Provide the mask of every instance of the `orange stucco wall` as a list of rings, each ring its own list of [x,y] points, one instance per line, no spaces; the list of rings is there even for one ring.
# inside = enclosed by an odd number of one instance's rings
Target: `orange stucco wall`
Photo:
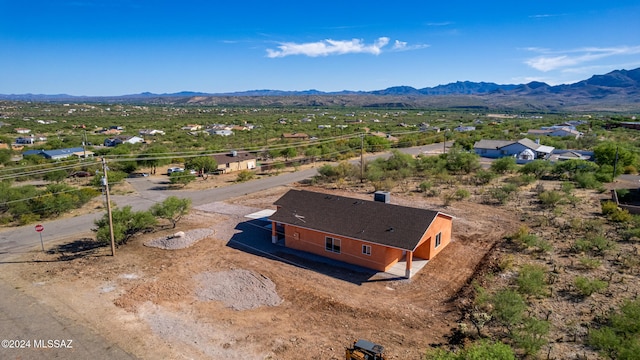
[[[451,240],[452,218],[442,214],[439,214],[434,220],[427,232],[423,236],[417,248],[414,253],[414,257],[425,259],[431,259],[449,244]],[[436,249],[435,244],[435,238],[438,233],[442,233],[440,245]]]
[[[402,257],[402,250],[391,249],[378,245],[357,240],[324,233],[284,224],[285,236],[285,244],[287,247],[316,254],[322,256],[340,261],[357,265],[379,271],[385,271]],[[339,254],[325,249],[325,238],[328,236],[341,240],[341,251]],[[362,253],[362,244],[371,246],[371,255],[366,255]]]

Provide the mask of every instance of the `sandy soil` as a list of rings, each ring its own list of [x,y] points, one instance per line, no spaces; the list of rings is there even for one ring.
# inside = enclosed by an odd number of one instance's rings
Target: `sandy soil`
[[[179,223],[177,228],[140,236],[118,249],[116,257],[108,256],[109,248],[92,248],[74,251],[26,254],[22,262],[3,267],[3,278],[66,316],[86,324],[131,353],[145,359],[301,359],[340,359],[344,358],[344,348],[361,337],[385,346],[390,359],[419,359],[432,344],[444,343],[460,318],[458,295],[468,283],[488,252],[505,234],[516,230],[520,222],[516,214],[503,208],[462,201],[443,209],[441,199],[424,197],[419,194],[393,195],[392,203],[440,210],[455,216],[453,242],[410,280],[378,278],[289,255],[285,258],[273,258],[233,244],[232,237],[240,231],[236,225],[247,220],[243,216],[256,209],[273,208],[272,203],[287,190],[283,187],[194,210]],[[199,238],[181,249],[167,250],[143,245],[169,237],[179,231],[188,234],[197,230]],[[372,196],[364,189],[331,191],[344,195],[368,199]],[[67,239],[64,243],[91,244],[91,239]],[[270,241],[270,233],[264,230],[264,241]]]

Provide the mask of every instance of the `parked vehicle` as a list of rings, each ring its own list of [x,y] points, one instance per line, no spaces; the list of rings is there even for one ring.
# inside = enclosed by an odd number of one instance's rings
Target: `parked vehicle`
[[[184,172],[184,168],[176,167],[172,167],[167,169],[167,175],[171,175],[173,173],[180,172]]]

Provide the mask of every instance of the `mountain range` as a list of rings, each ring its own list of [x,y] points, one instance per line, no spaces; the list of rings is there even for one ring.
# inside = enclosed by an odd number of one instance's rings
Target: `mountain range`
[[[408,86],[397,86],[375,91],[354,91],[324,92],[316,90],[296,91],[268,90],[254,90],[230,93],[220,93],[184,92],[165,94],[144,93],[118,96],[96,97],[85,96],[24,94],[20,95],[0,95],[0,100],[58,102],[122,102],[155,104],[212,105],[230,106],[234,105],[257,106],[369,107],[378,108],[428,108],[506,110],[555,112],[562,111],[639,112],[640,108],[640,68],[632,70],[616,70],[603,75],[595,75],[588,79],[571,84],[552,86],[542,82],[533,82],[518,85],[512,84],[504,85],[488,82],[477,82],[463,81],[419,89]]]

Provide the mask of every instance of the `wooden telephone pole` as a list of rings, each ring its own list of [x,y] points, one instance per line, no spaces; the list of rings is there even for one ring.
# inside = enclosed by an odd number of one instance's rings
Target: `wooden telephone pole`
[[[103,156],[102,161],[104,175],[103,178],[103,184],[105,189],[106,199],[106,203],[108,215],[109,223],[110,239],[112,256],[115,256],[115,244],[113,226],[112,213],[111,208],[109,188],[107,172],[108,169],[105,158]]]

